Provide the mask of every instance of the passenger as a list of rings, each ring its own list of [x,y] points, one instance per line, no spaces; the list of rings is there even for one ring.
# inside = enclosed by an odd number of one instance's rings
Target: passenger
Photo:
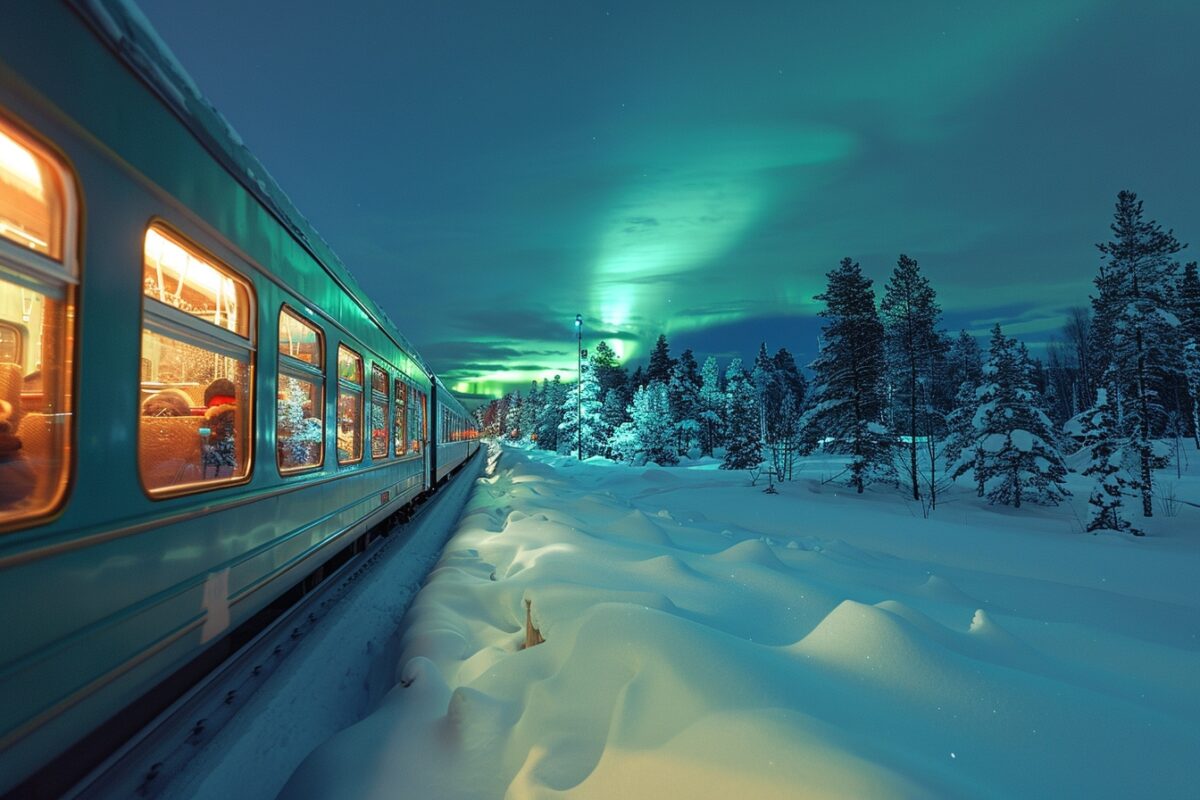
[[[36,487],[37,477],[25,454],[21,452],[22,446],[21,439],[13,433],[11,420],[13,411],[12,403],[0,399],[0,510],[13,507],[31,495]]]
[[[164,417],[187,416],[191,414],[191,399],[184,391],[177,389],[166,389],[153,394],[143,402],[141,412],[142,416]]]
[[[210,433],[203,449],[202,477],[207,477],[207,469],[210,465],[214,467],[214,478],[222,477],[222,468],[229,468],[228,475],[233,475],[237,467],[235,437],[237,420],[236,397],[236,388],[231,380],[220,378],[213,381],[205,390],[204,399],[206,408],[204,415]]]

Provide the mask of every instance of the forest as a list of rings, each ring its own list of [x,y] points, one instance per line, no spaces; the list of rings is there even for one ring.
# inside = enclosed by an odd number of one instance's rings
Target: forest
[[[1136,193],[1122,190],[1117,196],[1109,240],[1096,245],[1101,261],[1088,302],[1068,309],[1061,332],[1038,358],[996,324],[984,342],[967,331],[946,332],[936,292],[915,259],[901,253],[878,298],[872,279],[849,257],[828,273],[826,290],[814,298],[823,303],[821,347],[816,359],[802,367],[784,346],[772,354],[764,342],[751,364],[735,356],[723,368],[714,355],[699,364],[690,349],[673,358],[667,337],[660,334],[646,364],[629,373],[608,343],[601,341],[583,362],[578,384],[564,382],[559,375],[493,401],[477,411],[483,434],[583,458],[600,456],[628,463],[669,465],[706,456],[720,457],[722,469],[766,471],[779,480],[792,479],[798,458],[820,451],[845,457],[843,472],[835,476],[861,494],[872,483],[894,486],[931,512],[952,480],[967,483],[992,504],[1055,504],[1065,497],[1068,464],[1092,479],[1087,529],[1141,533],[1134,519],[1155,514],[1156,472],[1186,458],[1186,448],[1200,449],[1200,279],[1195,261],[1182,265],[1178,255],[1187,246],[1146,215]]]

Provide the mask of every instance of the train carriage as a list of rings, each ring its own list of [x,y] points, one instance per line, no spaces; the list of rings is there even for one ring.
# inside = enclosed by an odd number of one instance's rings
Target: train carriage
[[[0,632],[0,792],[32,787],[67,756],[82,764],[104,743],[154,710],[145,698],[229,644],[228,635],[319,569],[323,563],[432,489],[479,448],[469,416],[194,88],[134,9],[117,0],[81,0],[10,8],[0,29]]]

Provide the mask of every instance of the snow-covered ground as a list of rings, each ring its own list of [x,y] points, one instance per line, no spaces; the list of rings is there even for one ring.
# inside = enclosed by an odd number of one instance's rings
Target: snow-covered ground
[[[1087,482],[1072,474],[1073,503],[1055,508],[986,506],[968,488],[955,488],[929,520],[894,488],[878,488],[861,497],[820,479],[841,469],[835,461],[807,460],[801,478],[771,495],[710,463],[677,468],[627,467],[505,448],[493,452],[453,538],[407,616],[395,687],[370,715],[317,749],[293,775],[282,795],[289,798],[366,797],[458,798],[937,797],[1195,797],[1200,785],[1200,511],[1191,506],[1147,522],[1148,537],[1083,534]],[[526,601],[545,643],[524,650]],[[1182,498],[1200,501],[1200,476],[1184,476],[1175,489]]]

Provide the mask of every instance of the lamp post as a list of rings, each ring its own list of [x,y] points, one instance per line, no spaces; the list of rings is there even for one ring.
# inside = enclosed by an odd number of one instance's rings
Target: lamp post
[[[577,430],[577,456],[578,460],[582,461],[582,449],[581,445],[582,437],[581,397],[582,387],[582,318],[580,314],[577,314],[575,321],[577,332],[577,418],[576,422]]]

